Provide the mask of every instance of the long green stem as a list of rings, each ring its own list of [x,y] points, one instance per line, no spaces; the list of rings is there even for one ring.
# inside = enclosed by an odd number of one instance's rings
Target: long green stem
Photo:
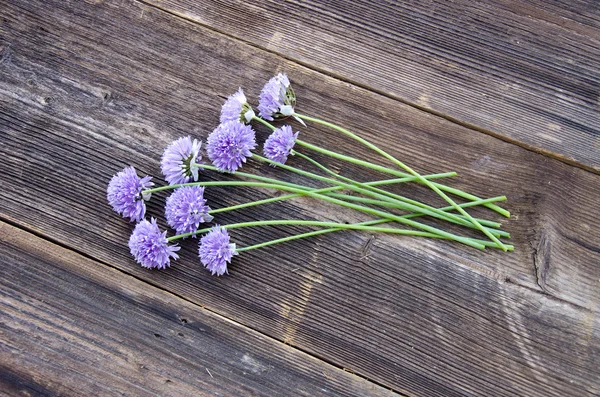
[[[298,188],[315,193],[327,194],[333,197],[347,201],[355,201],[382,206],[397,207],[395,203],[385,202],[342,194],[336,194],[331,192],[342,189],[339,186],[317,189],[306,187],[299,185],[294,186]],[[305,196],[305,192],[297,193],[264,199],[211,210],[209,214],[213,215],[219,213],[231,211],[274,202]],[[471,207],[493,202],[502,201],[506,199],[504,196],[497,197],[459,204],[465,207]],[[236,172],[236,175],[258,180],[269,183],[277,184],[278,180],[246,173]],[[488,227],[497,229],[501,227],[499,223],[481,219],[477,219],[483,224]],[[378,184],[383,182],[387,183],[392,181],[403,182],[414,177],[383,181],[378,181],[367,183],[367,185]],[[424,215],[420,213],[406,214],[402,217],[412,218]],[[497,230],[493,231],[504,237],[511,237],[508,233]],[[445,207],[440,209],[446,211],[454,207]],[[427,177],[432,177],[436,175],[430,175]]]
[[[236,171],[235,175],[244,177],[272,184],[280,184],[280,185],[307,191],[315,189],[270,178],[252,174]],[[332,180],[328,178],[324,178],[325,181],[338,184],[338,186],[324,188],[312,193],[328,194],[333,191],[342,189],[348,186],[347,184],[339,184],[338,181]],[[396,203],[394,199],[392,204],[396,208],[407,210],[413,210],[405,205]],[[366,183],[367,186],[373,186],[393,181],[395,180],[388,180],[386,181],[377,181]],[[488,226],[492,228],[500,228],[499,224],[485,220],[481,220]],[[204,165],[203,168],[211,170],[218,170],[214,167],[209,165]],[[278,201],[274,199],[265,199],[262,203]],[[411,217],[423,215],[421,214],[425,211],[418,211],[418,213],[411,216]],[[274,163],[269,160],[258,156],[257,157],[269,163]],[[252,206],[252,202],[247,205],[242,204],[242,208]],[[402,182],[408,181],[403,178],[396,180]],[[296,197],[305,195],[308,193],[299,193]],[[290,167],[299,172],[305,173],[305,171],[298,170],[292,167]],[[321,177],[315,174],[307,173],[311,176]],[[499,233],[503,234],[506,232],[494,231],[494,233]],[[278,164],[282,167],[288,167],[288,166]],[[450,214],[452,216],[458,217],[458,215]],[[405,178],[413,178],[415,177],[409,176]],[[291,198],[292,195],[288,195],[287,198]],[[486,200],[478,200],[483,202]],[[508,233],[505,237],[509,237]],[[353,187],[349,186],[352,190]],[[470,224],[466,224],[468,227]],[[431,175],[431,177],[436,175]],[[467,203],[461,205],[466,205]],[[235,208],[239,209],[240,207]]]
[[[297,139],[296,142],[300,145],[316,152],[354,164],[399,177],[405,177],[409,175],[401,171],[385,167],[352,157],[328,150],[316,145]],[[457,189],[433,182],[440,189],[466,199],[473,200],[480,200],[480,198]],[[506,217],[510,217],[510,212],[498,206],[490,204],[485,207],[487,207],[497,212]]]
[[[238,228],[283,225],[287,226],[296,225],[319,227],[324,227],[329,228],[287,237],[247,247],[236,249],[240,252],[263,247],[269,245],[293,240],[310,236],[342,230],[356,230],[385,233],[448,239],[448,238],[434,233],[403,229],[379,227],[372,226],[372,225],[389,222],[385,219],[374,220],[352,224],[342,224],[334,222],[328,222],[301,220],[271,220],[255,221],[224,225],[222,227],[229,230]],[[194,232],[177,235],[168,238],[167,241],[171,242],[180,239],[209,232],[213,228],[205,228]],[[487,241],[479,241],[485,245],[492,245]]]
[[[403,196],[392,193],[385,190],[374,187],[374,186],[361,183],[349,178],[339,175],[308,156],[296,151],[292,151],[293,154],[304,159],[330,175],[358,187],[365,188],[381,195],[388,196],[391,200],[383,200],[394,204],[392,205],[388,204],[383,206],[391,206],[398,208],[395,203],[398,201],[404,202],[415,206],[439,213],[445,211],[428,205],[415,200],[409,199]],[[460,215],[456,215],[452,214],[451,219],[447,219],[451,222],[463,225],[469,227],[476,228],[466,218]],[[482,225],[486,224],[488,221],[483,222],[476,218]],[[502,199],[496,201],[506,200],[506,196],[501,196]],[[448,210],[449,211],[455,209],[451,205]],[[456,218],[461,218],[464,222],[459,222]],[[466,208],[461,203],[461,207]]]
[[[274,188],[277,189],[291,191],[300,195],[307,195],[311,196],[316,194],[320,197],[328,197],[321,194],[336,190],[342,189],[346,185],[352,187],[351,185],[343,184],[340,186],[327,187],[311,192],[312,188],[287,182],[280,181],[270,178],[236,171],[236,175],[251,178],[263,182],[229,181],[195,182],[183,184],[169,185],[146,190],[142,192],[143,195],[176,188],[184,186],[248,186]],[[214,166],[204,165],[204,169],[211,169],[216,170]],[[268,163],[271,161],[256,155],[255,156]],[[350,203],[336,199],[338,201],[349,205]],[[325,178],[327,180],[335,182],[339,182]],[[283,168],[288,166],[281,165]],[[368,209],[368,207],[362,207]],[[396,217],[397,215],[392,215]]]
[[[401,177],[409,175],[403,172],[385,167],[352,157],[331,151],[304,141],[297,138],[296,143],[311,150],[348,162],[368,168],[385,173]],[[480,200],[480,198],[476,196],[442,184],[432,182],[432,184],[441,190],[469,200]],[[490,203],[484,206],[497,212],[506,217],[510,217],[510,212],[501,207]]]
[[[377,232],[382,232],[407,235],[434,237],[438,234],[405,229],[387,228],[368,226],[377,223],[384,223],[390,221],[383,219],[378,220],[368,221],[367,225],[363,224],[347,224],[332,222],[301,220],[271,220],[253,221],[226,225],[222,225],[223,228],[230,229],[234,229],[246,227],[273,226],[280,225],[288,226],[295,225],[332,228],[338,230],[359,230]],[[206,233],[213,228],[206,228],[192,232],[170,237],[166,240],[171,241],[196,235]]]
[[[332,193],[333,190],[339,187],[330,187],[326,188],[318,189],[305,188],[305,192],[287,195],[245,203],[212,210],[208,213],[212,215],[219,213],[242,209],[253,206],[270,203],[282,200],[305,196],[307,191],[314,193],[326,194],[335,198],[347,201],[354,201],[381,206],[393,207],[397,207],[394,203],[386,202],[364,198],[341,194]],[[486,226],[493,229],[489,229],[498,236],[510,238],[510,234],[500,230],[495,230],[502,226],[498,223],[482,219],[478,220]],[[468,207],[481,205],[487,203],[506,200],[504,196],[500,196],[492,198],[476,201],[460,204],[462,206]],[[424,215],[420,213],[413,213],[401,216],[408,219]],[[259,178],[265,182],[272,183],[277,181],[264,177]],[[251,174],[244,174],[249,178],[258,177]],[[454,207],[448,206],[440,210],[450,210]]]
[[[431,226],[407,219],[397,215],[350,203],[323,195],[300,189],[279,184],[272,184],[261,182],[231,181],[219,181],[215,182],[197,182],[166,186],[147,190],[141,193],[146,194],[164,190],[172,189],[184,186],[249,186],[282,190],[297,193],[304,193],[309,196],[318,199],[380,217],[395,221],[416,228],[448,238],[479,249],[484,249],[485,245],[477,242],[471,238],[456,235],[436,228]]]
[[[384,195],[367,190],[367,189],[312,173],[293,167],[275,162],[271,160],[255,154],[254,153],[253,158],[266,163],[271,164],[295,173],[335,185],[343,186],[343,187],[381,200],[388,201],[393,200],[398,207],[411,212],[418,212],[453,223],[463,225],[468,227],[472,227],[472,222],[465,220],[454,214],[441,211],[434,207],[422,208],[416,206],[412,204],[391,199]],[[487,236],[488,234],[497,239],[487,228],[478,223],[479,227],[477,228],[484,231]]]
[[[315,118],[298,114],[295,115],[302,119],[324,125],[336,130],[356,140],[381,155],[409,173],[410,174],[419,178],[419,180],[437,193],[441,197],[451,205],[489,238],[498,245],[499,248],[506,252],[507,250],[503,243],[478,222],[466,211],[455,203],[453,200],[437,187],[426,179],[422,178],[418,173],[408,166],[375,145],[353,133],[343,128],[331,123]]]
[[[369,183],[359,184],[355,181],[334,173],[315,161],[299,152],[293,150],[293,153],[309,161],[326,172],[350,183],[364,188],[368,186],[370,190],[380,194],[386,195],[396,200],[399,200],[422,208],[426,208],[437,212],[435,208],[414,200],[411,200],[401,196],[393,194],[382,189],[376,189],[374,183]],[[297,139],[296,142],[309,148],[334,157],[340,158],[344,160],[365,166],[370,166],[374,167],[380,171],[401,175],[405,177],[410,175],[398,171],[376,165],[336,153],[302,141]],[[438,186],[475,202],[482,202],[480,198],[463,192],[459,190],[442,185]],[[457,223],[467,226],[471,224],[473,228],[477,228],[467,217],[459,215],[453,215],[462,219],[464,222],[449,220],[450,222]],[[511,215],[505,210],[488,202],[483,205],[500,212],[507,216]],[[254,120],[263,124],[273,130],[277,129],[271,123],[255,116]],[[482,225],[488,222],[484,220],[483,224],[480,219],[474,219]],[[419,183],[421,180],[418,176],[414,176]],[[459,207],[467,207],[463,203]],[[455,209],[454,205],[449,209]]]
[[[328,196],[346,201],[360,202],[361,203],[384,207],[398,208],[394,203],[349,195],[332,193],[328,193]],[[486,220],[476,218],[480,223],[490,229],[487,229],[497,237],[501,237],[510,238],[510,233],[500,230],[496,230],[502,226],[498,223]],[[465,203],[460,205],[470,207],[480,205],[484,203],[503,201],[506,197],[501,196],[479,201]],[[412,213],[410,214],[403,215],[404,218],[409,219],[424,215],[420,213]],[[442,208],[448,211],[453,210],[452,206]]]
[[[257,116],[254,116],[252,120],[257,121],[261,123],[269,128],[274,131],[276,128],[276,127],[267,121]]]
[[[401,203],[396,200],[391,199],[381,194],[369,191],[364,188],[322,176],[272,161],[254,153],[253,158],[266,163],[278,166],[282,168],[310,178],[328,183],[332,185],[336,185],[343,189],[349,189],[379,199],[387,201],[392,201],[397,204],[399,208],[407,211],[418,212],[465,226],[470,226],[470,223],[462,219],[457,215],[440,211],[433,207],[421,208],[409,203]],[[296,188],[303,188],[298,185],[250,174],[240,173],[235,173],[239,175],[250,177],[257,180],[261,180],[270,183],[275,183]],[[214,168],[206,165],[205,168],[209,169]]]
[[[326,188],[316,190],[314,188],[298,185],[276,180],[271,178],[264,177],[237,171],[235,175],[263,181],[269,183],[280,184],[305,190],[315,190],[316,193],[328,194],[333,191],[342,190],[343,186],[328,187]],[[302,193],[297,194],[293,194],[245,203],[219,209],[211,210],[210,215],[217,213],[241,209],[250,207],[294,198],[306,195]],[[410,176],[407,177],[394,179],[376,181],[365,183],[368,186],[376,186],[414,181],[417,178]],[[426,175],[425,177],[429,179],[434,179],[454,176],[456,174],[451,172],[449,173],[445,173]],[[203,165],[203,169],[216,170],[218,169],[216,167],[208,165]],[[494,223],[494,226],[488,225],[486,226],[495,227],[500,227],[499,224]]]
[[[342,229],[330,228],[290,236],[261,243],[250,246],[237,249],[237,252],[241,252],[261,248],[272,245],[282,243],[313,236],[337,231]],[[497,247],[496,244],[487,240],[473,240],[485,246],[493,247]],[[438,235],[434,235],[426,236],[427,232],[421,232],[420,236],[424,236],[433,238],[448,239]],[[508,251],[513,251],[515,246],[508,244],[506,246]],[[376,228],[372,228],[373,232],[377,232]],[[385,232],[382,227],[380,231]]]

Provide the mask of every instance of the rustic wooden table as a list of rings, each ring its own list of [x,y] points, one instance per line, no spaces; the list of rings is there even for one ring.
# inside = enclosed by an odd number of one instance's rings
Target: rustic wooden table
[[[89,0],[0,0],[0,395],[341,396],[407,395],[550,396],[600,395],[600,8],[595,0],[408,1],[396,3],[347,1]],[[278,71],[288,72],[298,97],[298,110],[327,118],[358,132],[423,173],[458,171],[451,185],[487,197],[507,194],[511,219],[503,220],[488,211],[473,211],[503,222],[516,251],[477,250],[447,241],[353,232],[334,233],[246,253],[235,258],[228,277],[212,277],[196,258],[196,241],[183,241],[180,259],[166,271],[144,270],[131,257],[126,243],[133,227],[113,212],[105,200],[109,177],[129,164],[161,180],[159,161],[163,150],[173,139],[190,134],[203,140],[216,124],[223,99],[243,86],[253,104],[264,82]],[[293,217],[353,222],[355,215],[306,198],[221,216],[220,223]],[[301,133],[306,140],[376,162],[376,154],[313,124]],[[214,189],[205,193],[213,208],[270,195],[268,191],[250,188]],[[240,246],[285,235],[303,228],[272,227],[235,235]],[[377,176],[318,155],[332,169],[366,180]],[[250,161],[245,169],[295,181],[297,177]],[[440,205],[423,187],[406,186],[400,190]],[[165,196],[157,194],[149,204],[148,214],[161,217]],[[260,143],[269,132],[257,125]],[[203,179],[221,179],[208,171]]]

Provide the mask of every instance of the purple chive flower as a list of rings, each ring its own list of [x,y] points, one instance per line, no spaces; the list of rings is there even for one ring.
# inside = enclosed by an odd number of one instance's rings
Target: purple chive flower
[[[154,218],[151,218],[151,221],[143,220],[137,224],[129,240],[129,245],[130,251],[136,260],[142,267],[164,269],[170,266],[170,258],[178,259],[178,255],[175,252],[181,248],[176,245],[169,245],[166,236],[166,231],[161,232]]]
[[[228,97],[221,110],[220,121],[222,123],[229,121],[237,121],[246,124],[250,122],[255,115],[255,114],[252,108],[247,102],[246,96],[244,94],[241,88],[236,93]]]
[[[245,125],[236,121],[228,121],[221,124],[208,136],[207,143],[207,153],[214,166],[221,171],[234,172],[246,161],[246,158],[252,156],[251,150],[256,146],[254,130],[249,125]]]
[[[267,139],[264,144],[263,151],[266,157],[271,160],[281,164],[285,163],[293,148],[299,132],[293,133],[292,129],[289,125],[285,125],[276,129]]]
[[[198,180],[198,171],[201,157],[200,153],[201,141],[194,139],[192,140],[190,136],[180,138],[169,145],[163,154],[161,161],[161,170],[166,180],[170,185],[190,182]]]
[[[209,222],[214,218],[208,214],[210,208],[206,205],[206,201],[203,196],[204,191],[204,187],[200,186],[185,186],[176,189],[166,200],[165,215],[169,226],[175,230],[177,234],[191,233],[197,230],[200,223]]]
[[[267,82],[261,91],[258,108],[260,117],[266,120],[271,121],[278,118],[283,118],[294,114],[294,109],[296,98],[287,75],[283,73],[279,73]]]
[[[151,178],[149,175],[139,179],[133,166],[124,169],[112,177],[108,185],[107,192],[107,199],[114,211],[120,214],[125,218],[129,218],[132,221],[139,221],[144,218],[146,209],[145,200],[149,200],[151,195],[142,195],[142,191],[151,187],[155,184],[150,182]]]
[[[199,256],[202,264],[214,275],[220,276],[228,272],[227,269],[227,263],[230,263],[233,256],[237,254],[235,244],[230,242],[230,238],[226,229],[216,224],[211,230],[211,231],[201,238],[199,248]]]

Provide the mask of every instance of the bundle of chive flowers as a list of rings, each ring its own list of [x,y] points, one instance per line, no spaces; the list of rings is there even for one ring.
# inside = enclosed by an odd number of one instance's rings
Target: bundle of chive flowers
[[[130,252],[138,263],[145,268],[166,269],[178,256],[179,247],[174,241],[198,236],[198,254],[200,263],[214,275],[225,275],[233,257],[246,251],[326,233],[357,230],[450,240],[480,249],[488,247],[511,251],[514,247],[500,240],[511,236],[500,228],[500,223],[472,217],[465,209],[481,205],[506,217],[510,216],[509,212],[495,203],[507,199],[501,196],[484,199],[441,183],[437,180],[454,176],[455,172],[421,175],[395,157],[358,135],[340,126],[296,112],[296,96],[287,75],[280,73],[267,82],[260,93],[257,116],[241,88],[227,99],[222,107],[219,124],[206,138],[205,152],[211,164],[202,161],[202,140],[188,136],[177,139],[164,150],[160,166],[166,184],[155,188],[150,176],[140,177],[131,165],[114,175],[108,184],[107,199],[113,210],[136,224],[129,240]],[[300,219],[261,220],[221,225],[214,216],[221,213],[290,199],[307,197],[368,214],[373,219],[352,224]],[[344,135],[382,156],[391,166],[386,167],[309,143],[303,136],[311,137],[306,123],[317,124]],[[213,186],[237,187],[242,186],[283,191],[288,194],[211,210],[204,196],[205,190]],[[227,230],[245,228],[249,237],[254,228],[278,225],[303,225],[313,230],[241,247],[232,242]],[[332,171],[308,155],[310,151],[389,175],[390,179],[360,182]],[[448,203],[440,208],[391,192],[387,185],[415,183],[427,186]],[[146,220],[146,200],[163,191],[173,191],[166,199],[164,216],[174,235],[167,237],[167,230],[160,230],[155,217]],[[239,171],[249,159],[279,168],[282,176],[278,179]],[[421,222],[418,218],[432,218],[481,233],[486,239],[469,237]],[[264,142],[261,155],[256,152],[256,135],[252,123],[265,126],[272,132]],[[325,183],[326,187],[316,188],[286,181],[287,172]],[[201,182],[203,174],[208,172],[228,173],[239,179]],[[303,162],[315,169],[317,173],[287,164],[290,155],[297,162]],[[303,130],[302,135],[289,124],[280,124],[286,120],[297,121]],[[459,205],[449,196],[462,198]]]

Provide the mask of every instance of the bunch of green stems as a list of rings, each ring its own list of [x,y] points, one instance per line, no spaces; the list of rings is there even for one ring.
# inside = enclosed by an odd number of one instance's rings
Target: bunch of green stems
[[[456,176],[454,172],[426,175],[421,175],[379,148],[351,132],[332,123],[295,113],[298,118],[324,125],[348,136],[380,154],[405,171],[389,168],[335,152],[296,138],[296,145],[321,154],[389,175],[395,178],[366,182],[361,182],[335,173],[306,154],[295,150],[290,153],[319,169],[324,175],[314,173],[288,165],[278,163],[256,154],[251,158],[326,184],[325,187],[316,188],[249,173],[236,171],[235,175],[244,179],[239,181],[221,181],[197,182],[160,187],[146,190],[144,194],[186,186],[246,186],[284,191],[288,194],[212,210],[210,215],[306,196],[371,215],[375,219],[353,224],[287,219],[237,223],[221,226],[227,229],[280,225],[298,225],[318,227],[316,230],[236,249],[240,252],[307,237],[343,230],[359,230],[417,236],[451,240],[479,249],[490,247],[513,251],[513,245],[501,243],[500,238],[510,238],[510,234],[500,229],[500,223],[483,219],[473,218],[465,209],[470,207],[484,206],[508,218],[510,213],[495,203],[506,200],[505,195],[484,199],[440,183],[435,180]],[[426,185],[450,204],[440,209],[386,190],[382,186],[412,182]],[[487,236],[487,240],[463,236],[414,220],[426,216],[478,231]],[[207,228],[190,233],[170,237],[169,241],[204,233],[211,229]],[[275,125],[255,116],[254,120],[275,131]],[[462,198],[465,202],[457,205],[446,193]],[[206,170],[218,170],[211,165],[201,165]],[[383,227],[382,224],[394,224],[393,227]],[[397,228],[398,224],[409,228]]]

